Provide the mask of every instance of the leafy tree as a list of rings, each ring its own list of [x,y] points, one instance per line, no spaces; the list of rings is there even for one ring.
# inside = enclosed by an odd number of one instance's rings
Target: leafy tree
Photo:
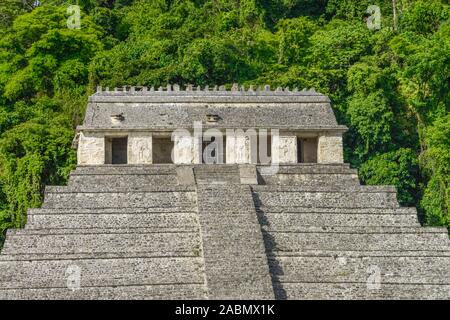
[[[419,182],[419,169],[417,156],[413,150],[403,148],[396,150],[381,154],[376,155],[360,166],[359,175],[362,181],[371,185],[393,185],[397,187],[398,191],[397,198],[402,205],[407,205],[412,206],[417,205],[417,190]]]
[[[425,188],[424,196],[421,202],[421,206],[426,212],[426,220],[428,224],[437,226],[442,224],[450,228],[450,113],[444,117],[438,119],[427,129],[426,136],[427,149],[420,158],[424,169],[424,173],[428,176],[428,182]]]
[[[416,0],[407,5],[408,9],[403,11],[403,13],[400,17],[400,26],[403,31],[411,31],[415,33],[425,35],[436,31],[440,28],[442,21],[449,19],[449,13],[446,7],[443,6],[441,1],[435,0]]]
[[[391,135],[394,119],[394,115],[388,103],[380,91],[371,93],[367,96],[361,95],[356,95],[351,97],[348,104],[347,114],[352,125],[352,129],[356,135],[356,140],[353,145],[355,154],[362,160],[367,159],[367,156],[376,152],[388,150],[392,141]]]

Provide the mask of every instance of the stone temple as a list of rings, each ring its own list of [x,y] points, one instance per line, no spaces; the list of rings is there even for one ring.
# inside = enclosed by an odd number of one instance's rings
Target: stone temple
[[[418,223],[416,208],[399,207],[394,186],[361,186],[356,171],[343,162],[342,136],[347,127],[338,125],[327,97],[312,90],[308,91],[233,86],[230,92],[223,87],[207,88],[170,86],[155,90],[139,87],[125,87],[111,91],[100,88],[90,97],[84,123],[78,129],[75,144],[78,154],[78,166],[70,175],[68,187],[48,186],[45,191],[45,200],[41,208],[29,210],[27,226],[22,230],[9,230],[0,258],[0,299],[450,299],[450,243],[446,228],[423,227]]]

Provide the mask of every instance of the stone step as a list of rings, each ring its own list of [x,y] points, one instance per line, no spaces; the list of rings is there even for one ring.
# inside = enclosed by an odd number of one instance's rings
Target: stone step
[[[282,283],[303,282],[329,282],[354,283],[352,282],[364,283],[370,280],[374,275],[383,283],[408,283],[412,284],[416,283],[433,284],[450,284],[450,256],[438,257],[382,257],[342,257],[324,256],[320,257],[301,256],[297,257],[283,257],[269,258],[269,264],[272,276],[278,281]]]
[[[129,187],[137,189],[144,187],[166,185],[177,185],[178,183],[177,175],[168,175],[170,174],[162,175],[140,174],[131,174],[127,175],[119,174],[104,174],[100,175],[92,174],[85,174],[81,175],[71,175],[68,184],[69,186],[78,187],[84,186],[85,187],[89,187],[93,185],[98,185],[125,188]]]
[[[394,299],[398,300],[439,299],[447,300],[450,299],[450,285],[430,284],[398,284],[382,283],[381,286],[373,285],[368,286],[367,283],[342,283],[338,282],[322,283],[316,281],[314,282],[292,283],[274,284],[274,289],[276,293],[276,297],[280,299],[305,300],[362,300],[376,300],[385,299],[389,300]]]
[[[192,165],[188,165],[194,169],[194,173],[198,174],[211,173],[239,173],[239,165],[235,164],[211,164],[213,165],[207,164],[196,164]]]
[[[267,251],[288,253],[294,255],[301,251],[308,250],[333,250],[338,251],[342,250],[346,251],[361,250],[382,250],[387,251],[392,250],[396,251],[401,250],[448,250],[450,242],[447,233],[437,230],[433,232],[434,227],[424,230],[420,229],[408,228],[409,230],[402,231],[386,230],[383,232],[372,233],[338,232],[329,231],[317,232],[263,232]]]
[[[256,213],[254,202],[251,193],[247,194],[249,191],[249,187],[244,185],[235,185],[229,187],[225,186],[208,184],[208,185],[199,186],[200,191],[198,193],[198,197],[202,199],[202,201],[198,200],[198,208],[204,213],[216,213],[220,214],[226,212],[233,214],[251,213],[255,217]],[[243,193],[248,196],[242,196]]]
[[[144,214],[165,214],[163,213],[172,214],[196,214],[197,210],[197,206],[196,206],[191,203],[185,206],[161,207],[125,208],[33,208],[28,210],[28,216],[45,215],[50,215],[57,214],[55,215],[75,214],[88,214],[86,215],[95,214],[100,214],[104,215],[111,214],[131,214],[135,215]]]
[[[415,226],[417,227],[409,226],[402,227],[396,226],[307,226],[297,225],[291,226],[287,229],[278,229],[269,225],[262,225],[262,227],[265,231],[273,233],[324,233],[328,234],[332,233],[339,234],[435,234],[442,235],[447,234],[447,229],[444,227],[427,227]],[[450,239],[443,237],[450,245]]]
[[[273,299],[273,293],[263,238],[257,218],[250,187],[236,184],[230,184],[221,186],[198,185],[198,208],[206,279],[210,299]]]
[[[86,190],[82,191],[69,187],[54,187],[46,189],[45,200],[42,207],[45,208],[118,208],[131,207],[136,208],[186,206],[195,204],[196,198],[195,189],[183,189],[178,186],[171,189],[168,188],[160,190],[156,188],[154,190],[148,189],[140,191],[135,191],[119,189],[98,188],[97,190]]]
[[[258,165],[256,166],[258,173],[264,176],[267,176],[275,174],[357,174],[357,170],[349,167],[351,166],[347,163],[339,164],[330,164],[308,163],[298,163],[294,164],[279,164],[278,166],[274,165]]]
[[[257,210],[261,212],[276,214],[274,213],[299,214],[347,214],[388,215],[417,215],[417,211],[415,207],[406,207],[384,208],[368,208],[324,207],[313,207],[295,206],[283,207],[276,205],[266,205],[259,203],[259,206],[257,206]]]
[[[98,185],[92,186],[87,187],[71,186],[45,186],[45,194],[59,193],[63,194],[64,193],[121,193],[135,191],[139,192],[154,193],[186,192],[192,192],[196,191],[195,186],[185,185],[168,185],[146,186],[141,187],[134,189],[127,187],[110,186]]]
[[[193,170],[196,182],[199,184],[224,184],[228,183],[235,184],[240,184],[240,180],[239,169],[237,165],[195,165]]]
[[[154,256],[200,256],[200,243],[199,234],[190,232],[158,233],[102,233],[79,234],[75,233],[71,234],[45,234],[33,235],[28,232],[21,234],[8,234],[1,254],[6,255],[35,254],[83,254],[96,256],[97,254],[108,253],[150,253]]]
[[[378,251],[374,250],[370,251],[364,250],[357,251],[339,250],[303,250],[295,252],[284,252],[280,251],[268,253],[268,257],[286,257],[309,256],[315,256],[319,257],[326,256],[332,256],[337,258],[346,257],[383,257],[387,256],[398,257],[446,257],[450,256],[450,252],[448,247],[441,250],[418,250],[386,251]],[[28,254],[6,255],[0,254],[0,261],[22,261],[55,260],[69,260],[92,259],[115,259],[138,258],[152,258],[159,257],[152,252],[115,252],[101,253],[97,252],[95,253],[64,253]],[[180,257],[180,255],[165,255],[168,257]],[[216,259],[222,259],[224,258],[217,254]]]
[[[66,288],[71,275],[79,272],[81,287],[134,285],[149,284],[153,285],[170,284],[203,284],[204,279],[202,259],[198,257],[156,257],[154,258],[97,259],[64,260],[20,261],[0,261],[0,288],[5,289],[36,288]]]
[[[7,231],[7,235],[14,236],[49,235],[61,235],[68,234],[66,235],[79,234],[79,235],[86,234],[149,234],[166,233],[164,234],[173,233],[194,233],[198,231],[198,224],[189,229],[185,230],[173,230],[159,229],[152,226],[144,227],[133,227],[118,229],[120,228],[60,228],[22,229],[10,229]]]
[[[381,257],[450,257],[450,248],[444,248],[441,250],[423,250],[419,248],[412,250],[395,250],[387,251],[383,250],[379,251],[368,248],[365,250],[323,250],[319,249],[305,250],[300,250],[294,254],[290,252],[267,252],[269,259],[276,259],[286,257],[332,257],[336,259],[349,257],[354,258]]]
[[[115,188],[134,188],[138,189],[150,186],[163,186],[178,185],[177,171],[176,170],[177,166],[172,165],[103,165],[101,166],[78,166],[75,170],[71,172],[68,185],[81,188],[85,187],[88,188],[93,185],[102,186],[109,186]]]
[[[395,226],[399,227],[404,226],[410,226],[419,227],[420,225],[416,214],[368,214],[360,213],[356,214],[348,213],[344,214],[314,213],[266,213],[260,211],[259,216],[260,224],[269,226],[272,230],[292,230],[299,226],[316,226],[320,227],[353,226]]]
[[[357,186],[360,184],[357,172],[355,169],[350,169],[349,164],[295,164],[291,165],[281,165],[273,172],[268,172],[264,170],[268,168],[264,166],[257,166],[260,184],[275,185],[288,185],[327,186],[331,185],[338,186]]]
[[[344,174],[338,173],[334,174],[327,173],[321,174],[311,173],[313,174],[304,173],[300,174],[292,173],[278,173],[275,175],[268,175],[260,176],[259,184],[268,185],[291,185],[314,186],[338,186],[342,187],[355,186],[359,186],[360,182],[357,174]]]
[[[240,184],[240,177],[235,175],[231,175],[214,174],[210,175],[200,176],[195,176],[197,184]]]
[[[78,165],[75,170],[71,172],[71,175],[103,175],[101,174],[110,175],[127,175],[140,174],[153,175],[176,174],[177,165],[171,164],[163,164],[141,165],[109,165]]]
[[[138,258],[172,257],[201,257],[201,251],[195,250],[195,255],[187,255],[170,252],[167,254],[161,255],[152,251],[144,252],[137,251],[133,252],[112,252],[114,251],[106,252],[75,252],[71,250],[67,252],[39,253],[4,254],[0,252],[0,261],[30,261],[53,260],[74,260],[97,259],[115,259]]]
[[[396,189],[395,186],[382,186],[368,185],[346,186],[345,188],[341,188],[338,186],[315,186],[313,187],[297,185],[291,185],[287,186],[281,185],[256,185],[251,187],[254,193],[269,192],[283,193],[306,192],[329,192],[364,193],[396,193]]]
[[[320,207],[359,208],[394,208],[399,207],[397,200],[395,189],[389,187],[377,188],[368,188],[365,186],[354,188],[345,188],[345,190],[334,190],[323,188],[317,188],[313,190],[308,190],[308,188],[299,187],[263,186],[267,188],[262,188],[262,186],[254,186],[254,200],[257,207],[262,205],[286,207],[298,206],[305,207]]]
[[[145,284],[133,286],[105,286],[85,287],[75,290],[64,288],[38,289],[40,288],[18,289],[0,289],[0,299],[5,300],[16,300],[20,299],[31,300],[154,300],[158,299],[165,300],[195,300],[207,298],[207,291],[204,284],[161,284],[157,285]]]
[[[113,213],[101,214],[97,213],[81,214],[75,214],[65,213],[63,214],[33,214],[28,216],[27,223],[24,230],[35,229],[84,229],[88,230],[93,228],[100,229],[109,229],[142,228],[150,228],[156,231],[186,231],[198,228],[198,224],[197,215],[192,213],[144,213],[140,214],[130,213]]]

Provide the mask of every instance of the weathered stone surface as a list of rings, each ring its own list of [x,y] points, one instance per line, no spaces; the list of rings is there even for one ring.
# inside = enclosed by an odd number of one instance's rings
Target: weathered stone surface
[[[198,139],[189,135],[175,135],[174,139],[173,162],[176,164],[196,164],[200,163],[201,158],[200,149],[200,143]]]
[[[24,229],[7,231],[5,244],[0,255],[0,299],[430,299],[450,299],[450,242],[445,228],[422,228],[418,222],[416,209],[399,207],[394,187],[360,185],[356,170],[343,163],[342,134],[346,128],[337,124],[328,98],[316,92],[281,89],[272,92],[269,86],[255,90],[236,85],[229,92],[222,86],[213,90],[190,86],[184,91],[178,85],[157,88],[124,87],[113,92],[100,89],[90,99],[84,123],[78,130],[78,167],[71,174],[67,187],[47,186],[42,208],[29,210],[28,221]],[[207,147],[195,133],[194,122],[202,122],[205,128],[219,132],[241,130],[226,135],[226,164],[202,164],[202,149]],[[251,128],[273,129],[281,134],[268,140],[273,158],[271,162],[262,162],[255,149]],[[123,163],[126,159],[129,164],[111,165],[105,163]]]
[[[180,257],[157,257],[153,258],[102,259],[68,260],[57,260],[0,262],[2,289],[39,288],[67,288],[67,270],[72,266],[77,266],[82,271],[82,287],[117,286],[124,286],[148,284],[158,285],[177,284],[203,284],[202,265],[202,258]]]
[[[205,265],[205,272],[209,298],[214,299],[270,299],[274,298],[265,250],[262,239],[261,231],[253,204],[250,188],[237,185],[198,185],[198,197],[199,217]],[[231,213],[230,210],[237,210],[246,219],[229,219]]]
[[[183,185],[193,185],[196,183],[195,178],[194,172],[192,167],[188,167],[184,166],[185,167],[178,167],[176,170],[177,174],[177,178],[178,184]]]
[[[338,126],[329,102],[309,102],[300,100],[283,103],[283,112],[280,112],[280,104],[276,102],[269,96],[259,97],[259,104],[262,108],[257,108],[258,101],[253,99],[243,103],[238,101],[235,96],[230,96],[213,103],[201,102],[191,100],[168,102],[173,98],[169,96],[159,102],[152,97],[132,97],[134,98],[114,96],[115,97],[102,97],[94,98],[103,100],[96,103],[89,103],[84,124],[80,129],[93,128],[112,128],[110,114],[123,113],[126,120],[121,124],[121,129],[164,128],[174,130],[181,128],[192,128],[194,122],[204,120],[206,114],[219,114],[222,120],[215,126],[219,128],[257,128],[264,124],[268,129],[272,128],[335,129],[345,130],[344,126]],[[309,111],[314,108],[314,112]],[[95,117],[90,116],[95,113]],[[130,103],[133,107],[129,108]],[[230,104],[234,107],[229,108]]]
[[[414,226],[420,226],[416,213],[410,214],[394,214],[390,213],[384,214],[347,213],[318,213],[311,210],[311,213],[295,212],[277,213],[269,212],[263,209],[264,220],[268,222],[271,228],[275,228],[281,230],[303,226],[331,227],[338,226],[395,226],[399,227],[403,226],[407,227]]]
[[[281,166],[278,175],[263,178],[267,185],[252,186],[254,198],[263,232],[272,278],[275,296],[280,299],[448,299],[448,289],[450,285],[449,248],[450,242],[445,228],[423,228],[418,224],[416,208],[399,208],[395,198],[395,189],[383,187],[362,186],[352,183],[354,173],[343,165],[314,165],[314,169],[305,165]],[[327,169],[329,178],[348,175],[341,185],[334,179],[329,183],[318,183],[327,176]]]
[[[254,185],[258,184],[257,173],[256,166],[252,165],[240,165],[239,168],[240,180],[241,184],[245,184]]]
[[[192,90],[189,85],[185,91],[173,91],[169,85],[166,91],[162,86],[156,91],[138,90],[126,87],[112,92],[102,90],[90,97],[83,125],[78,127],[79,164],[94,164],[110,163],[111,143],[108,139],[115,137],[128,137],[128,164],[168,163],[183,164],[202,164],[202,137],[189,135],[201,125],[200,133],[207,135],[213,130],[222,135],[217,141],[223,141],[225,149],[220,151],[226,157],[220,163],[238,164],[247,163],[270,163],[270,158],[258,158],[257,135],[263,130],[270,135],[280,131],[282,135],[274,135],[272,145],[268,146],[273,158],[271,163],[317,162],[319,152],[332,152],[333,155],[324,154],[320,159],[324,162],[342,162],[337,153],[342,144],[335,144],[348,128],[337,124],[328,97],[314,91],[299,92],[287,90],[228,91]],[[299,160],[297,152],[297,137],[301,137],[302,152]],[[318,137],[325,134],[329,139],[322,141],[322,147],[318,152]],[[161,143],[156,142],[173,137],[172,141]],[[173,145],[173,157],[169,158],[170,149]],[[94,137],[106,141],[94,141]],[[159,157],[162,152],[165,157]]]
[[[90,229],[94,227],[102,229],[115,228],[121,229],[134,228],[145,226],[149,226],[157,230],[191,230],[196,228],[196,215],[193,213],[140,213],[133,211],[126,213],[98,213],[94,212],[84,214],[80,213],[74,214],[69,213],[53,214],[47,214],[29,215],[26,227],[26,229],[43,229],[47,228],[52,229]]]
[[[128,136],[128,164],[152,164],[152,137],[151,133],[145,132],[131,132]]]
[[[317,157],[318,163],[343,163],[343,151],[342,134],[338,133],[327,133],[319,136],[318,141],[318,152]]]
[[[69,187],[48,187],[43,208],[30,210],[25,230],[9,230],[4,248],[0,256],[0,297],[6,299],[18,298],[23,299],[166,299],[178,298],[201,299],[205,298],[270,299],[347,299],[448,298],[445,288],[450,285],[449,246],[450,242],[443,228],[420,228],[415,208],[400,208],[396,201],[395,187],[359,186],[356,182],[355,171],[343,164],[317,165],[281,165],[276,176],[265,176],[263,185],[246,186],[239,165],[139,166],[82,166],[73,172]],[[75,265],[81,268],[82,277],[79,290],[71,290],[67,285],[66,268]],[[368,271],[380,271],[379,289],[373,290]],[[108,182],[107,176],[113,177],[118,184]],[[189,171],[187,178],[179,177]],[[340,178],[346,183],[338,184]]]
[[[109,192],[105,190],[87,190],[83,192],[81,190],[59,189],[55,189],[46,191],[47,201],[43,204],[43,208],[103,208],[154,207],[156,206],[169,207],[173,205],[183,205],[191,203],[195,194],[194,192],[164,191],[131,191],[127,190],[119,191],[112,190]],[[171,193],[171,197],[167,197],[167,193]]]
[[[323,190],[308,190],[300,191],[278,190],[275,188],[262,188],[257,185],[256,189],[260,202],[270,206],[278,205],[284,207],[298,206],[309,207],[331,207],[354,208],[394,208],[398,206],[395,192],[384,191],[372,192],[368,190],[352,191],[337,191],[331,190],[327,191]]]
[[[280,296],[285,299],[315,300],[320,299],[347,300],[353,299],[382,300],[414,300],[421,299],[432,300],[437,299],[448,300],[449,296],[450,285],[446,284],[431,285],[429,284],[395,284],[385,283],[378,287],[377,285],[369,286],[365,283],[348,283],[334,282],[328,283],[314,282],[312,283],[286,283],[281,286],[278,284],[275,285],[275,291],[280,292]]]
[[[230,164],[241,164],[252,163],[252,152],[255,152],[252,149],[251,137],[242,130],[239,132],[235,132],[226,135],[226,162]]]
[[[240,184],[240,176],[239,169],[238,165],[203,165],[199,166],[194,166],[194,173],[195,179],[197,184],[210,184],[214,185],[219,184]]]
[[[153,253],[153,255],[170,256],[174,255],[195,256],[200,244],[194,233],[181,232],[173,233],[131,233],[133,234],[107,233],[73,234],[41,234],[36,236],[28,232],[22,235],[9,235],[10,242],[5,245],[2,252],[4,254],[24,254],[28,253],[33,254],[57,254],[67,252],[75,254],[82,253],[89,253],[93,254],[97,253],[122,252],[142,252]]]
[[[80,133],[79,138],[77,156],[79,166],[80,165],[89,164],[89,165],[104,164],[105,162],[105,142],[103,134],[93,133]]]
[[[281,135],[272,137],[272,157],[273,163],[278,163],[282,164],[291,163],[298,163],[297,154],[297,137],[295,134],[281,133],[279,134]]]
[[[73,300],[85,300],[89,299],[96,300],[138,300],[151,299],[166,300],[205,299],[207,296],[205,290],[204,284],[178,284],[152,285],[143,284],[135,286],[108,286],[82,287],[78,289],[60,288],[38,288],[16,289],[0,289],[0,297],[4,299],[14,300],[21,299],[46,300],[64,300],[68,299]]]
[[[380,279],[382,283],[399,284],[436,284],[449,283],[448,274],[442,266],[450,263],[450,257],[404,257],[362,256],[358,257],[341,255],[331,255],[316,257],[312,257],[304,254],[300,256],[290,257],[279,257],[268,260],[273,272],[281,283],[321,282],[326,283],[335,282],[348,283],[352,282],[361,283],[367,283],[371,274],[368,270],[376,265],[380,272]]]

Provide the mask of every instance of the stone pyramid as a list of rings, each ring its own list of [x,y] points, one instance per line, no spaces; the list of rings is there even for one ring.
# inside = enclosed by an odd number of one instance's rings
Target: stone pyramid
[[[405,208],[398,205],[395,188],[382,186],[361,186],[356,171],[345,164],[301,164],[281,165],[276,175],[267,175],[262,165],[113,165],[79,166],[71,174],[67,187],[47,187],[42,208],[29,210],[28,221],[24,230],[9,230],[0,258],[0,299],[450,299],[450,242],[445,228],[426,228],[419,225],[415,208]]]

